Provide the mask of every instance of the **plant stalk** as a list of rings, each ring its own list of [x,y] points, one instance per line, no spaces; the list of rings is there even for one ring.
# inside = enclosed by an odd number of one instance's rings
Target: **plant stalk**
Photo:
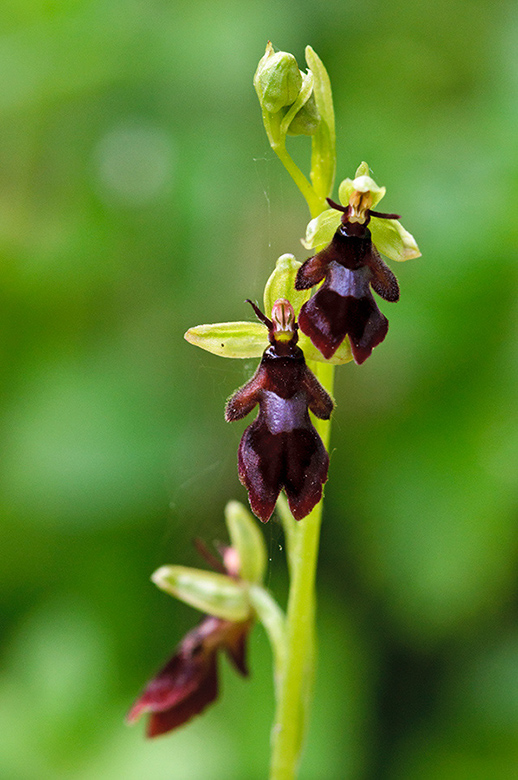
[[[308,516],[297,522],[291,517],[286,504],[282,504],[280,511],[284,526],[290,576],[290,585],[285,625],[285,640],[280,662],[276,664],[276,713],[271,737],[272,749],[270,780],[292,780],[296,778],[306,731],[315,670],[316,644],[315,620],[316,608],[316,596],[315,583],[323,505],[323,497]],[[335,125],[331,88],[327,72],[321,61],[311,47],[306,47],[306,59],[310,69],[303,79],[303,85],[298,99],[282,119],[279,113],[271,114],[263,108],[263,121],[270,144],[306,200],[312,219],[327,209],[326,197],[331,195],[336,167]],[[285,142],[289,124],[296,113],[308,99],[313,89],[322,124],[312,140],[311,174],[308,180],[287,152]],[[321,362],[311,362],[309,366],[328,393],[333,396],[334,365]],[[314,425],[328,451],[330,438],[330,420],[313,419]]]
[[[290,587],[286,620],[286,652],[279,679],[276,711],[272,734],[271,780],[292,780],[296,777],[306,730],[315,669],[315,615],[316,603],[315,582],[323,504],[323,498],[307,517],[297,523],[292,539],[290,558],[292,562]],[[333,391],[334,365],[314,362],[311,367],[320,382],[331,395]],[[330,421],[313,420],[327,450],[329,449]]]

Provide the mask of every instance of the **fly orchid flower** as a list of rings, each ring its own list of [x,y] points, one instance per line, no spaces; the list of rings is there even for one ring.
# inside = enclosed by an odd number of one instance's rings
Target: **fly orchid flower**
[[[399,300],[399,287],[395,276],[381,258],[379,251],[398,261],[421,256],[414,238],[399,224],[398,215],[378,212],[373,209],[385,194],[385,188],[380,188],[369,175],[368,166],[363,162],[358,169],[354,180],[347,179],[342,182],[339,189],[340,205],[327,198],[330,208],[309,223],[305,243],[307,248],[328,244],[302,265],[297,274],[295,285],[297,290],[308,289],[325,280],[316,294],[303,305],[299,317],[300,328],[328,360],[348,335],[355,362],[362,363],[371,353],[373,348],[384,339],[388,329],[388,320],[379,310],[370,288],[387,301]]]
[[[281,489],[285,490],[292,514],[298,520],[306,516],[321,498],[323,485],[327,479],[329,459],[327,452],[309,417],[308,408],[320,419],[329,419],[334,405],[331,398],[306,365],[303,351],[297,346],[298,336],[293,307],[287,299],[277,299],[273,305],[270,320],[249,300],[257,316],[268,328],[270,346],[264,351],[261,362],[253,377],[228,400],[225,411],[225,420],[232,421],[243,418],[259,403],[259,415],[243,434],[238,451],[238,470],[240,479],[247,489],[252,510],[263,522],[267,522],[272,514]]]
[[[180,566],[162,566],[151,577],[157,586],[187,603],[208,613],[197,627],[188,632],[177,648],[173,656],[151,680],[130,711],[127,721],[134,722],[143,714],[148,714],[147,735],[153,737],[170,731],[188,722],[216,699],[218,694],[218,653],[225,653],[239,673],[247,677],[246,652],[247,637],[254,622],[253,593],[262,592],[261,586],[267,563],[267,554],[264,541],[250,513],[236,501],[227,503],[225,518],[232,545],[219,545],[221,560],[211,553],[200,539],[195,541],[198,551],[217,572],[213,572]]]

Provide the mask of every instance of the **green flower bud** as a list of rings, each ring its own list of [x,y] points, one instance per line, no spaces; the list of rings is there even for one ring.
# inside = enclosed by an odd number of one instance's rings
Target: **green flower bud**
[[[181,566],[170,565],[161,567],[153,573],[151,579],[159,588],[201,611],[222,619],[233,621],[243,621],[249,618],[252,613],[246,588],[240,583],[231,577],[217,573]]]
[[[259,62],[253,81],[262,108],[271,113],[275,114],[282,108],[294,103],[300,91],[302,83],[302,77],[295,58],[292,54],[283,51],[275,53],[269,41],[264,55]]]
[[[262,583],[267,563],[267,552],[263,536],[250,512],[238,501],[229,501],[225,508],[225,518],[233,549],[237,551],[239,559],[239,575],[242,580],[253,583]]]
[[[320,125],[321,119],[316,103],[314,93],[311,93],[310,97],[294,117],[289,126],[287,133],[292,136],[301,135],[305,135],[310,136],[316,133]]]

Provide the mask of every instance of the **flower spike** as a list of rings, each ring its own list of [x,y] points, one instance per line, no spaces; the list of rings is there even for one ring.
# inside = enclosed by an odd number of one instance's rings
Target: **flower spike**
[[[228,422],[243,418],[259,403],[259,415],[243,434],[238,451],[238,470],[240,479],[247,489],[252,510],[263,522],[267,522],[272,514],[281,489],[285,490],[293,516],[297,519],[304,518],[321,498],[323,485],[327,479],[329,457],[322,442],[309,417],[308,408],[320,419],[329,419],[334,405],[332,400],[306,365],[302,350],[297,345],[298,335],[293,308],[287,299],[279,299],[273,304],[271,327],[269,331],[270,346],[265,350],[260,364],[254,376],[228,400],[224,415]],[[268,318],[260,313],[263,322]]]

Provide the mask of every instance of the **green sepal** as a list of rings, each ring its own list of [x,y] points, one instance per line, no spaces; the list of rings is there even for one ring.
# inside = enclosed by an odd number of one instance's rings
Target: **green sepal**
[[[370,176],[370,170],[368,164],[364,161],[362,161],[358,167],[355,173],[355,178],[362,176]]]
[[[302,76],[295,58],[292,54],[282,51],[275,53],[269,41],[264,55],[259,62],[253,81],[262,109],[274,114],[284,107],[292,105],[298,97],[302,84]]]
[[[255,358],[261,356],[268,345],[268,331],[262,323],[238,321],[234,322],[220,323],[201,325],[190,328],[183,337],[190,343],[214,354],[229,358]]]
[[[293,307],[295,315],[297,318],[302,305],[309,299],[311,291],[307,290],[300,291],[296,290],[294,286],[297,273],[302,264],[296,260],[292,254],[283,254],[278,259],[274,270],[267,281],[264,291],[264,305],[265,313],[267,317],[271,316],[272,307],[276,300],[283,298],[289,300]]]
[[[351,195],[354,190],[364,193],[370,192],[372,196],[372,209],[376,206],[386,193],[386,187],[379,187],[375,181],[367,174],[358,175],[358,171],[356,177],[352,180],[348,178],[342,181],[339,187],[339,200],[343,206],[347,206]],[[358,170],[363,170],[368,168],[367,163],[362,163]]]
[[[248,582],[256,584],[262,583],[267,563],[267,551],[263,536],[257,523],[244,505],[237,501],[229,501],[225,508],[225,519],[231,542],[231,546],[237,551],[239,559],[239,577]]]
[[[306,360],[320,362],[335,365],[341,365],[350,362],[353,358],[348,338],[347,336],[330,359],[326,359],[308,337],[299,330],[299,345],[303,351]]]
[[[369,224],[373,243],[380,252],[389,258],[396,261],[403,261],[415,258],[420,257],[421,253],[414,238],[401,224],[398,220],[386,219],[380,219],[372,217]]]
[[[331,208],[324,211],[308,223],[306,230],[306,237],[300,241],[306,249],[319,248],[326,246],[330,243],[341,222],[341,212]]]
[[[246,589],[240,582],[226,575],[182,566],[171,565],[161,567],[153,573],[151,579],[159,588],[205,613],[224,619],[234,621],[242,621],[248,619],[251,614],[251,608]]]

